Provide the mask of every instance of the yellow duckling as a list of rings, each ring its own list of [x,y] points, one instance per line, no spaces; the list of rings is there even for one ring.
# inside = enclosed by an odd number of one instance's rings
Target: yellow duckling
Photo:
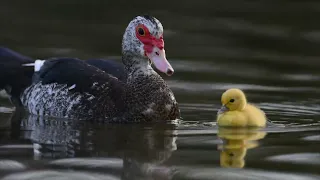
[[[220,110],[218,111],[217,122],[219,126],[223,126],[244,127],[248,126],[255,127],[264,127],[266,124],[266,117],[264,112],[255,106],[251,104],[247,103],[247,100],[245,94],[239,89],[229,89],[223,93],[221,98],[222,106]]]

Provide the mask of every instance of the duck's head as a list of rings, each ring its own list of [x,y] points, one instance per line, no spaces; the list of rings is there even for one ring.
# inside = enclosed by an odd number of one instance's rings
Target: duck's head
[[[222,105],[221,109],[218,112],[219,114],[224,112],[227,111],[232,111],[239,110],[239,111],[244,109],[247,103],[246,97],[242,90],[238,89],[229,89],[223,93],[221,97],[221,101]]]
[[[123,37],[122,46],[122,51],[124,56],[123,61],[126,67],[133,68],[142,68],[149,67],[153,63],[158,70],[170,76],[172,75],[174,71],[171,65],[167,60],[164,48],[163,31],[163,27],[159,20],[151,16],[146,15],[144,16],[137,16],[131,21],[127,27]]]

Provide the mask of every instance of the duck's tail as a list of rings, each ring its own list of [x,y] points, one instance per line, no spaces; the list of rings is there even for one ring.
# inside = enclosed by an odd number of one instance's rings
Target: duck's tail
[[[22,55],[7,48],[1,47],[0,48],[0,90],[5,90],[6,92],[9,96],[11,101],[16,107],[20,107],[22,106],[20,98],[21,93],[29,86],[30,86],[32,82],[32,78],[34,71],[34,67],[30,66],[21,66],[24,64],[30,63],[34,63],[33,59]]]

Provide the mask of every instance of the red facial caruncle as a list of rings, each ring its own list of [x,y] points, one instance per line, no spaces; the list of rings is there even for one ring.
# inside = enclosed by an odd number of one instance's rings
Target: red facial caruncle
[[[139,24],[136,28],[136,36],[144,45],[145,54],[146,53],[151,53],[153,49],[154,46],[159,48],[161,51],[164,47],[164,45],[163,36],[161,35],[159,39],[154,36],[151,34],[146,26],[142,24]]]
[[[157,38],[151,34],[149,30],[145,25],[141,24],[140,24],[135,28],[136,37],[142,42],[144,51],[144,55],[148,57],[154,64],[157,69],[162,72],[165,73],[170,76],[172,75],[174,71],[169,62],[167,61],[165,52],[164,47],[164,42],[162,34],[159,38]]]

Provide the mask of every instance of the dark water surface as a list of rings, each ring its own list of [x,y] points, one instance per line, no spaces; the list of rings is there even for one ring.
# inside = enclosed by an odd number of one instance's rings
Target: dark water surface
[[[236,0],[214,1],[210,0],[190,1],[108,1],[60,0],[50,1],[34,0],[28,1],[2,0],[0,8],[0,39],[1,45],[35,58],[45,58],[55,56],[67,56],[83,58],[119,58],[122,33],[131,19],[138,14],[150,13],[155,16],[162,22],[165,29],[165,46],[168,59],[175,70],[173,77],[164,77],[173,90],[180,105],[183,121],[179,123],[143,125],[123,125],[76,122],[12,113],[12,106],[5,98],[1,100],[0,117],[0,177],[7,180],[16,179],[86,179],[262,179],[320,179],[320,22],[320,1],[252,1]],[[215,123],[215,115],[220,105],[220,96],[223,91],[232,87],[241,88],[246,92],[249,100],[262,108],[274,124],[262,130],[248,129],[219,129]]]

